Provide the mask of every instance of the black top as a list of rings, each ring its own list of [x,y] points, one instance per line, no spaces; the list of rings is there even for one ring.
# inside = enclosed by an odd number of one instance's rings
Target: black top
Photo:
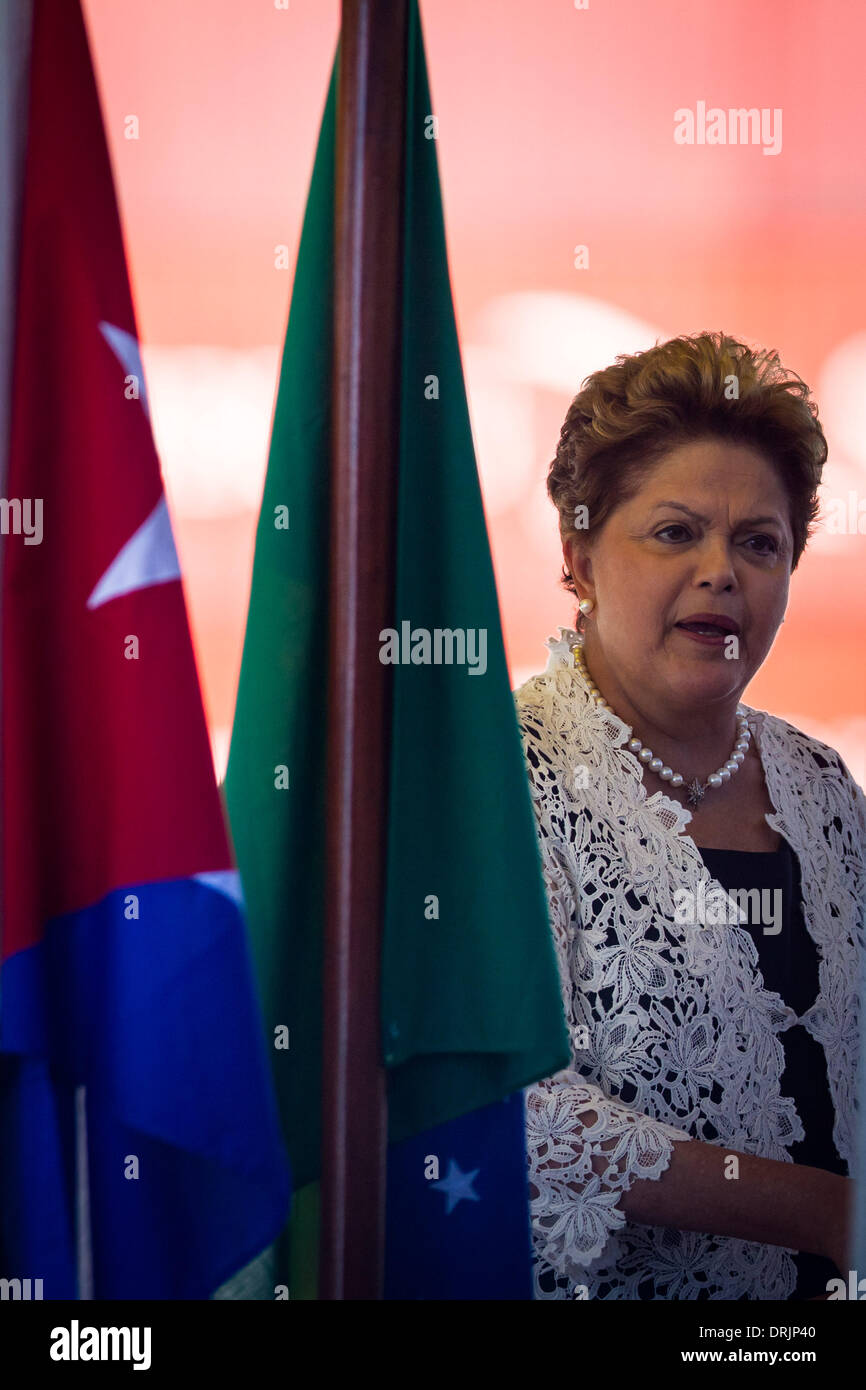
[[[760,921],[741,924],[755,940],[763,982],[800,1016],[814,1003],[818,990],[818,951],[804,924],[799,863],[789,844],[783,838],[779,849],[768,853],[698,848],[710,873],[726,889],[762,889]],[[777,1035],[784,1049],[786,1063],[780,1082],[781,1095],[793,1098],[806,1138],[789,1146],[793,1161],[847,1176],[847,1167],[838,1156],[832,1137],[834,1117],[823,1048],[800,1023]],[[826,1293],[827,1281],[839,1274],[831,1260],[806,1252],[794,1256],[798,1279],[792,1298],[800,1300]],[[768,935],[765,926],[782,928]],[[774,907],[779,907],[778,918],[773,920]],[[750,918],[759,914],[749,911]]]

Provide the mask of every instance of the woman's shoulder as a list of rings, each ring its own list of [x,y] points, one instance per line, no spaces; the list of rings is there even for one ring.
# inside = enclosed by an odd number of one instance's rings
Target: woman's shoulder
[[[572,647],[578,635],[573,629],[560,627],[558,637],[547,638],[548,661],[545,669],[527,679],[513,691],[520,737],[534,795],[551,795],[557,803],[563,796],[572,809],[598,803],[598,811],[634,792],[633,782],[640,780],[639,773],[624,766],[616,751],[628,740],[630,730],[612,711],[600,711],[574,662]]]
[[[747,708],[757,741],[769,789],[775,803],[789,822],[800,821],[813,839],[822,827],[828,831],[833,824],[837,832],[851,832],[862,853],[866,855],[866,796],[838,751],[820,738],[779,716]]]
[[[518,714],[542,706],[551,693],[551,678],[557,670],[565,670],[574,661],[567,647],[565,636],[568,630],[560,627],[560,638],[549,637],[544,645],[548,648],[549,656],[545,667],[529,677],[512,690],[512,694]]]
[[[815,735],[782,717],[744,705],[751,722],[755,724],[760,741],[769,756],[784,756],[794,766],[800,764],[826,778],[840,779],[862,793],[839,751]]]
[[[549,658],[544,669],[526,679],[512,691],[520,728],[525,740],[562,747],[572,742],[579,730],[587,734],[585,715],[588,697],[574,663],[572,648],[578,634],[572,629],[560,627],[558,637],[549,637],[545,643]]]
[[[572,629],[559,626],[559,636],[549,636],[543,644],[549,654],[545,666],[513,690],[516,698],[524,691],[530,690],[536,683],[544,681],[558,670],[574,668],[574,661],[572,648],[579,635]]]

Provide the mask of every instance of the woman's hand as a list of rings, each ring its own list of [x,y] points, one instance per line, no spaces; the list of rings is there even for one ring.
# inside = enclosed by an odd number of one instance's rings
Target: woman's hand
[[[854,1182],[821,1168],[765,1158],[738,1152],[738,1180],[729,1180],[726,1166],[732,1152],[719,1145],[691,1140],[676,1144],[669,1165],[657,1180],[637,1180],[620,1198],[620,1207],[629,1220],[644,1224],[670,1226],[780,1246],[829,1257],[847,1282],[850,1256],[850,1224]]]

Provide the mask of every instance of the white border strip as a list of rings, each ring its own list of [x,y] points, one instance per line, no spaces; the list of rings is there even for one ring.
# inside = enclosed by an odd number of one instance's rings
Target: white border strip
[[[75,1194],[76,1210],[75,1233],[78,1300],[93,1301],[93,1274],[87,1126],[86,1099],[86,1087],[82,1085],[75,1088]]]
[[[19,236],[28,104],[32,9],[31,0],[0,0],[0,492],[5,487],[9,441],[11,380],[14,345],[14,329],[18,276]]]

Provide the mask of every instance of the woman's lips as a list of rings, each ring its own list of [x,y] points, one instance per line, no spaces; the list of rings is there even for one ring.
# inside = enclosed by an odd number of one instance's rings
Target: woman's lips
[[[731,634],[718,629],[714,632],[703,624],[691,624],[687,625],[677,624],[676,628],[687,638],[698,643],[718,647],[722,646]]]

